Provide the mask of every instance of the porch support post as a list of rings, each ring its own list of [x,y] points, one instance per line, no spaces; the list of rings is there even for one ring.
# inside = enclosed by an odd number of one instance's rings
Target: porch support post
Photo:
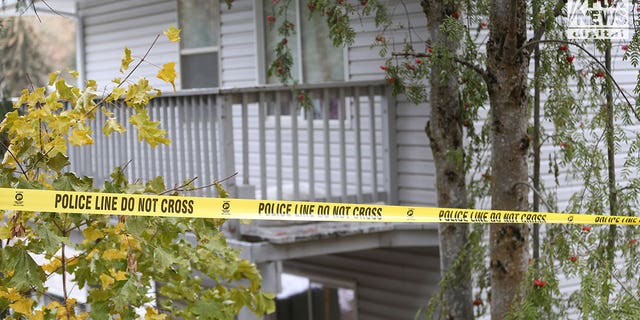
[[[396,125],[396,102],[395,98],[391,93],[391,88],[383,85],[381,94],[382,114],[382,132],[384,159],[384,183],[387,195],[386,203],[394,205],[398,203],[398,172],[397,167],[398,151],[396,137],[397,132]]]
[[[215,179],[223,179],[229,177],[223,183],[224,189],[228,192],[230,197],[234,198],[237,197],[237,190],[235,177],[230,177],[236,174],[234,148],[233,125],[232,100],[230,94],[221,94],[217,96],[216,104],[218,119],[219,141],[217,141],[219,146],[218,151],[222,154],[217,158],[222,160],[219,166],[221,177],[215,177]],[[239,239],[241,235],[240,228],[240,222],[236,219],[230,219],[225,222],[223,229],[228,238]]]

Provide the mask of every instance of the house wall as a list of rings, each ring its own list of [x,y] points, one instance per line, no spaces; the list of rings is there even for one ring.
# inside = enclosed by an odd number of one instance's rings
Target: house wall
[[[80,1],[79,10],[85,33],[86,78],[98,80],[100,88],[113,85],[109,80],[122,75],[118,73],[123,47],[128,46],[136,57],[143,55],[157,33],[172,25],[177,25],[177,0],[104,1]],[[220,20],[220,88],[246,87],[258,85],[264,69],[263,52],[260,41],[263,25],[259,3],[247,0],[235,1],[230,11],[222,2]],[[425,104],[416,106],[399,97],[397,104],[397,114],[391,116],[395,120],[397,145],[391,146],[390,154],[395,157],[398,164],[398,198],[400,204],[413,205],[433,205],[435,201],[432,162],[424,129],[429,107]],[[369,49],[378,33],[372,17],[353,17],[352,23],[357,32],[354,46],[346,50],[347,58],[347,78],[354,81],[382,79],[384,75],[379,66],[385,64],[376,49]],[[179,45],[168,42],[162,35],[147,59],[157,65],[170,61],[176,61],[176,70],[180,70]],[[395,20],[411,19],[416,21],[416,25],[425,25],[418,3],[407,3],[407,11],[397,3],[391,5],[391,12]],[[150,64],[143,63],[136,73],[147,77],[155,85],[164,91],[171,92],[171,86],[154,78],[158,68]],[[380,105],[376,102],[376,149],[380,156],[376,164],[379,168],[383,166]],[[330,136],[333,169],[340,163],[338,128],[332,126]],[[271,165],[275,163],[274,134],[267,134],[266,157]],[[384,35],[394,43],[399,43],[407,36],[406,31],[391,29]],[[256,104],[249,108],[250,113],[249,130],[257,129]],[[287,152],[290,148],[289,136],[284,132],[284,163],[291,163],[291,157]],[[259,147],[256,134],[251,134],[249,149],[258,151]],[[331,169],[333,182],[339,188],[341,176],[337,171]],[[240,151],[237,147],[236,161],[238,169],[242,168]],[[257,172],[256,157],[251,157],[251,172]],[[350,168],[349,179],[353,180],[353,161],[348,161]],[[291,176],[290,166],[286,165],[283,178]],[[235,137],[241,136],[241,126],[235,125]],[[302,164],[305,160],[306,148],[300,148]],[[369,153],[365,149],[363,163],[367,166]],[[321,171],[325,165],[321,162],[316,162],[316,169]],[[319,193],[325,194],[327,187],[318,185]],[[353,128],[347,125],[348,135],[353,136]],[[317,179],[320,184],[324,181],[324,175],[320,174]],[[323,143],[323,137],[316,137],[316,143]],[[179,89],[181,81],[178,76],[175,83]],[[363,137],[370,136],[364,126]],[[378,180],[382,187],[383,177],[380,173]],[[236,104],[234,114],[240,114]],[[260,192],[261,183],[255,182]],[[273,185],[274,179],[270,179],[268,185]],[[269,170],[269,174],[273,177],[274,170]],[[240,121],[238,117],[234,117],[236,124]],[[321,147],[317,154],[323,152]],[[269,197],[276,196],[270,192]],[[334,195],[340,191],[333,191]]]
[[[132,50],[132,57],[139,58],[143,56],[152,43],[156,35],[166,29],[172,24],[176,24],[177,16],[177,2],[173,0],[134,0],[112,1],[88,0],[90,1],[79,1],[79,11],[80,21],[83,25],[85,50],[84,48],[86,79],[92,79],[97,81],[100,89],[114,86],[111,80],[118,77],[125,78],[119,71],[125,45]],[[132,78],[134,80],[141,76],[148,78],[151,84],[165,91],[172,90],[171,86],[155,78],[158,71],[156,66],[171,61],[179,61],[178,44],[169,42],[162,34],[146,59],[150,63],[142,63]],[[180,82],[178,78],[176,84],[179,88]],[[130,65],[133,67],[137,60]]]
[[[283,265],[284,272],[297,273],[355,283],[358,308],[358,320],[414,319],[419,310],[425,307],[430,296],[438,290],[438,282],[440,278],[438,253],[437,248],[423,248],[385,248],[313,257],[286,261]]]

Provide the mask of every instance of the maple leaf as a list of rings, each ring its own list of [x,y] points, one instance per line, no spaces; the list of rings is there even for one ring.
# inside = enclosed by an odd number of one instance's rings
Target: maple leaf
[[[117,119],[112,117],[107,120],[104,125],[102,131],[105,136],[109,136],[113,131],[115,131],[119,133],[123,133],[127,130],[117,121]]]
[[[172,25],[168,28],[168,29],[163,32],[167,37],[170,42],[178,42],[181,40],[180,35],[181,30]]]
[[[126,253],[120,250],[116,249],[106,249],[102,255],[103,258],[109,260],[113,260],[124,259],[127,257]]]
[[[175,65],[175,62],[170,62],[163,65],[162,69],[158,71],[157,78],[158,78],[162,80],[171,84],[175,93],[176,89],[175,84],[174,82],[176,77]]]
[[[14,311],[22,314],[29,315],[32,313],[31,310],[34,303],[34,300],[27,298],[22,298],[24,299],[20,299],[9,305],[9,307],[13,309]]]
[[[88,128],[84,128],[82,129],[78,128],[74,128],[72,131],[71,135],[69,137],[69,143],[74,146],[79,146],[93,144],[93,140],[91,137],[91,130]]]
[[[99,277],[101,282],[102,288],[105,289],[115,282],[115,280],[110,276],[105,274],[101,274]]]
[[[127,47],[125,45],[124,51],[124,55],[121,61],[121,65],[120,72],[123,72],[129,68],[130,63],[134,60],[131,56],[131,50]]]

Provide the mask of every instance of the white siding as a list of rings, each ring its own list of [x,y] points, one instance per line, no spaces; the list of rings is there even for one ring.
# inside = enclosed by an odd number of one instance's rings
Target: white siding
[[[437,247],[425,248],[385,248],[314,257],[284,262],[284,271],[351,281],[357,284],[356,292],[358,308],[358,319],[363,320],[404,319],[414,319],[419,310],[425,306],[430,296],[438,290],[438,283],[440,279],[439,262],[439,256]]]
[[[124,76],[119,73],[124,46],[130,47],[132,56],[138,58],[142,57],[154,40],[155,36],[173,24],[177,26],[177,2],[173,0],[140,0],[106,1],[91,0],[93,1],[79,1],[79,14],[84,27],[85,59],[86,78],[97,80],[100,89],[106,86],[112,87],[111,79]],[[140,77],[144,77],[150,80],[151,84],[163,90],[168,91],[172,90],[171,85],[156,79],[159,65],[172,61],[179,62],[178,44],[169,42],[165,36],[161,36],[155,46],[151,51],[146,59],[150,63],[142,63],[130,80],[134,81]],[[175,83],[179,87],[180,83],[179,76]],[[179,71],[179,63],[175,69]],[[135,65],[136,61],[129,66]]]
[[[220,86],[224,88],[253,86],[257,85],[258,70],[257,59],[257,52],[254,9],[254,1],[246,0],[234,1],[232,8],[229,11],[224,3],[221,4],[220,49],[220,53],[221,79]]]

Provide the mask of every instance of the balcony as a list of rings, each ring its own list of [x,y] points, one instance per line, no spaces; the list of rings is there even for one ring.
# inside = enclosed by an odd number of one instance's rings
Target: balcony
[[[71,147],[72,170],[80,174],[93,176],[99,185],[116,166],[123,166],[130,181],[148,180],[162,174],[169,188],[195,178],[194,185],[206,185],[226,178],[224,184],[233,197],[248,198],[368,203],[379,202],[395,203],[394,173],[393,156],[390,152],[395,132],[389,109],[389,91],[382,82],[349,82],[331,84],[299,86],[311,99],[313,107],[306,109],[299,108],[290,88],[281,86],[191,91],[168,94],[152,100],[149,106],[152,119],[160,121],[172,141],[171,145],[152,148],[138,142],[135,130],[129,124],[127,133],[108,137],[96,133],[94,145],[80,148]],[[217,196],[214,187],[187,193],[198,196]],[[114,108],[115,115],[121,120],[126,118],[127,108]],[[102,114],[95,119],[95,128],[101,128],[105,120]]]

